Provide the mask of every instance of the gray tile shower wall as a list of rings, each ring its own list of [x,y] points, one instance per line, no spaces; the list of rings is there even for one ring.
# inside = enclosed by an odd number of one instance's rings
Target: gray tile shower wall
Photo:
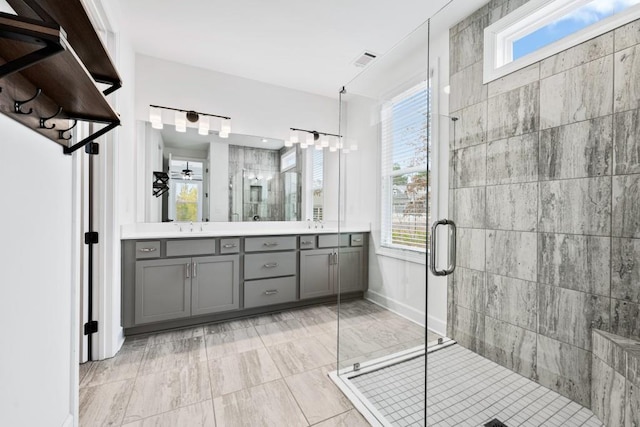
[[[451,187],[449,212],[459,227],[457,242],[457,270],[448,282],[448,334],[462,345],[587,406],[592,406],[591,379],[602,380],[601,363],[593,359],[592,329],[597,329],[636,339],[640,338],[640,21],[633,22],[487,84],[483,84],[482,61],[484,28],[524,4],[526,0],[494,0],[450,29],[450,114],[460,119],[450,126]]]

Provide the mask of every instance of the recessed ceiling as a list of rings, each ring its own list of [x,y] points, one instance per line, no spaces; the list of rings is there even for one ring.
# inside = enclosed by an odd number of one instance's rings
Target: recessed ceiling
[[[363,70],[352,63],[366,50],[382,56],[397,43],[446,4],[448,0],[403,0],[397,1],[365,0],[228,0],[119,0],[126,31],[131,38],[137,52],[151,56],[317,94],[336,97],[339,89]]]

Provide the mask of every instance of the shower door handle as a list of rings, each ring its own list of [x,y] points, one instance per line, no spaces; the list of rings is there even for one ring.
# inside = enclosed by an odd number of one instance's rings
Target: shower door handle
[[[431,229],[430,264],[431,273],[436,276],[446,276],[452,274],[455,269],[456,263],[456,225],[452,220],[442,219],[434,222]],[[438,270],[436,264],[437,233],[437,228],[441,225],[445,225],[450,227],[448,250],[448,268],[444,270]]]

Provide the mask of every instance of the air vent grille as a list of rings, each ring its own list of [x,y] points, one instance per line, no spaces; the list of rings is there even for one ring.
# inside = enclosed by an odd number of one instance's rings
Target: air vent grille
[[[365,51],[355,59],[354,64],[355,66],[360,67],[364,67],[366,66],[377,57],[377,55],[371,52]]]

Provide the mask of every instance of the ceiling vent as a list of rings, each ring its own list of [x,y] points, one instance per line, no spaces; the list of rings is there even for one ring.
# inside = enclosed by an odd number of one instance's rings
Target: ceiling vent
[[[366,66],[377,57],[377,55],[373,53],[366,51],[365,51],[360,55],[358,56],[354,62],[354,65],[358,67],[364,67]]]

